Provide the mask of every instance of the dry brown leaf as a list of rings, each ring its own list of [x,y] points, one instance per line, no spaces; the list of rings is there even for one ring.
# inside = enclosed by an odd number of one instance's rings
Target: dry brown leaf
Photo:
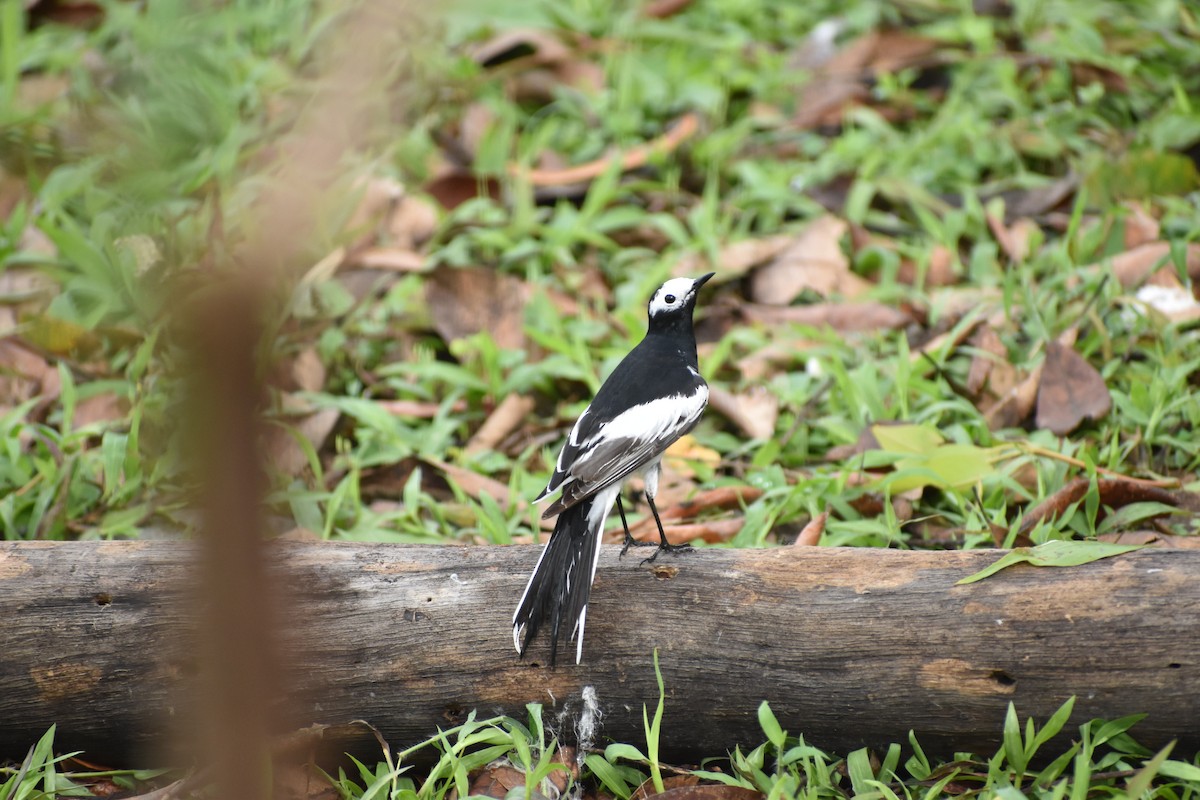
[[[525,774],[509,764],[502,762],[494,762],[481,768],[471,781],[469,793],[471,797],[481,796],[495,798],[502,800],[515,788],[525,789],[526,779]]]
[[[942,287],[954,285],[960,280],[954,269],[955,257],[951,250],[943,245],[937,244],[930,250],[928,262],[923,273],[918,269],[917,264],[908,259],[902,260],[897,271],[896,281],[916,286],[919,278],[924,287]]]
[[[1143,545],[1163,548],[1184,549],[1193,549],[1200,548],[1200,536],[1189,535],[1185,536],[1168,534],[1156,531],[1131,531],[1101,534],[1097,538],[1098,540],[1118,544]]]
[[[1003,199],[1005,204],[1005,222],[1011,222],[1024,217],[1039,217],[1065,203],[1075,192],[1079,184],[1079,176],[1073,173],[1068,174],[1035,188],[1007,190],[994,195]],[[992,197],[980,198],[986,201]]]
[[[1117,478],[1105,478],[1096,481],[1100,504],[1099,520],[1109,512],[1137,502],[1155,502],[1173,506],[1178,504],[1176,493],[1151,485],[1143,481]],[[1091,486],[1091,479],[1084,475],[1069,482],[1025,513],[1018,532],[1026,535],[1041,521],[1054,519],[1062,515],[1073,505],[1083,499]]]
[[[679,260],[672,273],[674,277],[690,277],[709,269],[717,272],[713,281],[719,283],[740,277],[752,268],[763,264],[775,257],[795,241],[795,237],[785,234],[742,240],[723,245],[718,255],[717,263],[711,264],[704,254],[696,252],[689,253]]]
[[[1147,281],[1161,285],[1179,285],[1171,259],[1169,242],[1153,242],[1138,246],[1111,258],[1109,265],[1112,273],[1123,287],[1127,289],[1134,288]],[[1191,243],[1186,246],[1186,266],[1189,276],[1200,276],[1200,243]],[[1082,268],[1089,271],[1106,269],[1103,263]]]
[[[825,510],[815,516],[806,524],[797,537],[794,543],[795,546],[817,546],[824,531],[826,522],[829,516],[829,511]]]
[[[508,395],[493,411],[468,442],[465,449],[469,455],[495,449],[503,439],[519,426],[526,416],[535,409],[536,401],[532,396],[513,393]]]
[[[990,430],[997,430],[1020,426],[1031,414],[1036,404],[1044,364],[1037,366],[1028,376],[1002,396],[983,414]]]
[[[622,172],[640,168],[656,156],[672,152],[699,129],[699,117],[690,111],[681,117],[661,136],[645,144],[632,147],[621,154],[611,154],[581,165],[563,169],[547,170],[530,170],[520,165],[510,165],[509,173],[514,177],[540,187],[569,185],[593,180],[608,171],[615,160],[619,160]]]
[[[272,426],[267,431],[265,448],[268,461],[281,473],[291,476],[300,475],[310,465],[305,452],[294,438],[294,434],[281,426]],[[332,408],[325,408],[314,411],[294,420],[289,420],[286,425],[307,440],[318,453],[340,418],[340,412]],[[296,402],[285,397],[285,405]]]
[[[130,405],[127,399],[119,396],[112,392],[102,392],[82,399],[76,404],[73,421],[73,425],[79,428],[98,423],[121,421],[125,419]]]
[[[8,408],[14,406],[39,394],[45,394],[44,387],[51,380],[57,381],[58,371],[41,356],[12,339],[0,340],[0,407]]]
[[[375,405],[392,415],[426,419],[433,419],[441,410],[441,404],[430,401],[400,400],[376,400]],[[452,404],[450,410],[455,413],[461,413],[467,409],[466,401],[460,400]]]
[[[390,246],[399,249],[416,250],[426,243],[435,233],[439,219],[437,209],[428,200],[406,194],[396,201],[387,220],[386,232]]]
[[[642,9],[642,15],[649,18],[667,18],[681,12],[692,4],[693,0],[651,0]]]
[[[659,502],[660,518],[665,522],[682,520],[692,518],[706,511],[722,511],[739,510],[762,496],[763,491],[752,486],[727,486],[704,491],[687,500],[669,506]],[[647,532],[656,534],[657,528],[652,517],[646,517],[630,526],[630,530],[635,536]]]
[[[841,240],[848,229],[846,222],[832,215],[825,215],[815,220],[794,238],[793,242],[775,256],[772,260],[756,270],[751,277],[750,297],[755,302],[767,305],[787,306],[807,289],[824,297],[838,295],[852,299],[871,288],[869,283],[850,271],[849,261],[842,251]]]
[[[306,347],[299,352],[293,360],[291,366],[291,376],[296,387],[302,390],[310,392],[318,392],[325,386],[326,372],[325,367],[315,348],[311,347]]]
[[[798,361],[802,360],[806,351],[819,348],[822,344],[809,339],[787,337],[774,339],[764,346],[758,347],[740,359],[735,365],[746,382],[757,382],[765,380],[781,370],[792,371]]]
[[[751,439],[765,440],[773,436],[780,406],[778,399],[764,387],[758,385],[745,392],[734,394],[717,387],[710,387],[709,403],[711,408],[726,417]]]
[[[423,270],[425,266],[425,258],[418,253],[407,249],[395,247],[371,247],[356,253],[349,258],[349,265],[360,268],[384,270],[399,272],[415,272]]]
[[[976,331],[971,340],[971,344],[980,351],[973,356],[967,376],[966,387],[971,396],[977,398],[977,405],[981,411],[986,411],[993,406],[998,399],[1006,396],[1015,388],[1018,382],[1017,369],[1010,363],[1007,349],[991,325],[983,325]]]
[[[1121,204],[1128,212],[1123,219],[1124,227],[1124,245],[1128,251],[1142,245],[1157,241],[1160,237],[1161,227],[1158,221],[1153,217],[1145,204],[1130,200]]]
[[[989,227],[994,237],[999,245],[1012,263],[1022,263],[1030,256],[1031,238],[1035,231],[1039,230],[1037,223],[1027,217],[1020,217],[1008,225],[1005,220],[987,213],[986,218]]]
[[[645,784],[639,788],[639,792],[646,788],[646,794],[633,794],[633,800],[647,800],[651,797],[661,800],[762,800],[763,794],[755,790],[743,787],[718,784],[708,784],[700,785],[689,782],[671,783],[672,778],[665,778],[664,783],[665,791],[651,795]],[[689,776],[675,776],[683,779]]]
[[[477,176],[463,170],[451,170],[438,175],[423,186],[424,192],[431,196],[446,210],[452,210],[470,200],[480,197],[488,197],[498,200],[501,196],[501,187],[498,181],[490,176]]]
[[[437,470],[460,487],[469,496],[476,499],[486,493],[503,506],[509,499],[509,486],[496,480],[461,467],[429,457],[420,459],[423,463]],[[524,508],[528,504],[520,502],[519,507]]]
[[[1101,374],[1069,346],[1052,340],[1047,345],[1047,352],[1037,397],[1036,420],[1038,427],[1049,430],[1060,436],[1068,434],[1086,419],[1099,420],[1111,409],[1111,397]]]
[[[528,27],[518,27],[504,30],[491,38],[468,48],[468,55],[478,64],[485,67],[492,67],[518,59],[523,59],[529,63],[542,65],[555,63],[572,58],[572,51],[550,30]]]
[[[696,523],[673,525],[664,525],[664,531],[670,543],[677,544],[701,540],[711,544],[727,542],[737,535],[744,525],[744,520],[740,517],[721,520],[708,520]],[[659,537],[657,528],[651,519],[651,527],[643,528],[632,534],[637,541],[648,542],[659,542]],[[618,534],[623,535],[618,527],[613,533]],[[633,525],[631,531],[635,530]]]
[[[356,234],[368,233],[384,219],[405,194],[405,187],[394,179],[379,177],[361,179],[357,185],[361,187],[362,197],[346,224],[345,229]]]
[[[781,307],[747,304],[741,308],[745,320],[767,325],[796,324],[817,327],[828,327],[843,333],[900,329],[914,321],[908,313],[894,307],[874,302],[838,303],[829,302],[802,306]]]
[[[793,125],[802,129],[820,126],[840,124],[844,109],[870,99],[868,81],[877,74],[933,62],[932,55],[939,46],[937,41],[901,30],[869,32],[843,45],[835,54],[814,70],[811,80],[803,87],[797,101],[797,111],[793,119]]]
[[[524,310],[528,297],[528,288],[525,283],[514,277],[491,269],[477,268],[457,268],[442,266],[431,272],[425,286],[427,301],[435,329],[447,343],[484,331],[489,333],[501,348],[520,349],[525,345]]]

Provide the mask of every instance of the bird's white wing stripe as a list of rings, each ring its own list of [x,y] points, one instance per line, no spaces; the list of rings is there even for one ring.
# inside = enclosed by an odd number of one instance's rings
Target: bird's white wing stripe
[[[700,416],[707,403],[709,394],[708,386],[701,383],[691,395],[676,394],[631,407],[603,425],[598,432],[585,443],[584,448],[592,449],[606,440],[631,439],[646,441],[664,438],[668,432],[679,426],[681,417],[685,425]],[[578,461],[587,458],[585,454]]]

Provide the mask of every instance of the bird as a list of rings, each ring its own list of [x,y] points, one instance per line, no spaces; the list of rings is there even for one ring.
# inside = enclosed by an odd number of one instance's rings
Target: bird
[[[544,511],[543,519],[557,515],[555,527],[534,568],[513,617],[513,642],[521,659],[543,625],[550,627],[550,667],[555,666],[559,638],[568,623],[571,627],[569,639],[576,641],[576,665],[581,662],[587,607],[599,557],[603,527],[615,501],[626,533],[622,557],[630,546],[641,545],[630,534],[619,495],[626,479],[639,472],[644,476],[645,496],[657,524],[660,540],[650,562],[662,552],[677,553],[691,548],[689,544],[673,545],[668,541],[655,503],[662,456],[669,446],[696,427],[708,403],[709,388],[699,371],[693,316],[698,291],[715,273],[695,278],[672,278],[661,285],[649,300],[647,334],[619,363],[576,422],[558,456],[554,472],[535,503],[562,492]]]

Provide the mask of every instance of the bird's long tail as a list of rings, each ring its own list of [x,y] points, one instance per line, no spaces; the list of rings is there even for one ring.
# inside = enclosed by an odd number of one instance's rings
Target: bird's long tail
[[[558,516],[554,530],[541,555],[513,617],[513,639],[518,652],[522,657],[543,625],[548,626],[550,635],[550,666],[555,664],[559,638],[565,625],[569,625],[570,638],[577,641],[576,664],[581,658],[587,606],[600,550],[601,532],[612,498],[593,496],[565,510]]]

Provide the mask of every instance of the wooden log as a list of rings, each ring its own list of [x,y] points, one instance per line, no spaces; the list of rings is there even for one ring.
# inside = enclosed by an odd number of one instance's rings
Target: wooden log
[[[510,624],[512,610],[538,554],[534,547],[446,547],[280,543],[270,551],[280,583],[289,587],[287,641],[292,719],[297,723],[369,720],[398,748],[463,719],[468,711],[523,715],[526,702],[542,702],[560,732],[569,739],[584,686],[594,687],[602,717],[601,739],[641,743],[642,706],[658,699],[651,653],[658,647],[667,695],[663,742],[667,757],[684,762],[764,740],[754,712],[766,698],[787,730],[833,752],[905,741],[911,727],[929,752],[995,751],[1008,702],[1042,722],[1072,694],[1078,697],[1068,735],[1087,719],[1147,712],[1134,736],[1152,747],[1177,737],[1182,753],[1200,745],[1200,552],[1147,550],[1066,570],[1017,566],[973,585],[954,583],[999,558],[998,551],[928,552],[836,548],[706,549],[644,566],[605,547],[593,591],[582,664],[547,669],[545,642],[537,641],[523,662],[514,657]],[[0,543],[0,756],[18,756],[52,724],[58,724],[57,745],[127,764],[171,733],[195,669],[190,649],[198,600],[187,589],[193,551],[185,545],[158,542]]]

